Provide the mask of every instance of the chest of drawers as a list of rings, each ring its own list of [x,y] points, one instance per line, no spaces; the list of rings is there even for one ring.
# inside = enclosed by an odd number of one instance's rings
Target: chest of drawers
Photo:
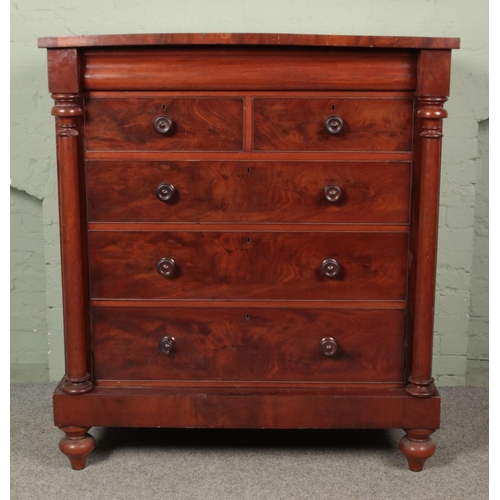
[[[439,426],[440,399],[431,376],[441,132],[449,86],[451,49],[458,48],[459,39],[312,35],[162,34],[41,38],[38,45],[48,49],[49,89],[54,99],[59,187],[66,374],[53,396],[55,424],[66,433],[59,444],[74,469],[82,469],[95,444],[88,431],[91,426],[136,427],[277,428],[402,428],[407,432],[399,445],[412,471],[419,471],[435,449],[430,436]]]

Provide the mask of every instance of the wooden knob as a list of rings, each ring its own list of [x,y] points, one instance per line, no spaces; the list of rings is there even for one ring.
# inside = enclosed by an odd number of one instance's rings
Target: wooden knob
[[[174,195],[176,191],[174,186],[171,184],[165,183],[159,185],[156,190],[156,194],[157,198],[161,201],[167,201],[171,199]]]
[[[161,116],[156,118],[154,122],[154,126],[155,130],[159,133],[167,136],[172,135],[175,131],[175,125],[172,119],[166,116]]]
[[[175,340],[175,338],[171,336],[164,336],[160,341],[159,345],[159,349],[162,354],[169,355],[174,346]]]
[[[325,122],[325,126],[328,132],[332,134],[338,134],[342,129],[344,124],[342,119],[338,116],[331,116],[327,118]]]
[[[340,187],[336,185],[327,185],[324,189],[323,193],[326,200],[332,203],[336,202],[340,199],[342,195],[342,191]]]
[[[321,272],[325,277],[329,278],[333,278],[339,274],[340,270],[340,266],[336,260],[334,259],[325,259],[322,263],[321,268]]]
[[[157,264],[157,270],[159,274],[165,277],[170,278],[176,274],[177,270],[177,266],[173,258],[162,258]]]
[[[338,348],[338,344],[336,342],[333,337],[324,337],[320,342],[320,351],[323,355],[328,357],[332,356],[336,353]]]

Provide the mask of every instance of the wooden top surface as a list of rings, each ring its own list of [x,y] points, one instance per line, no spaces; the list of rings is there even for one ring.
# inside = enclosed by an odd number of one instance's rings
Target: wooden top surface
[[[166,34],[138,34],[116,35],[95,35],[48,37],[42,37],[38,39],[38,48],[101,47],[167,45],[264,45],[307,46],[386,48],[435,49],[456,49],[460,47],[460,38],[452,38],[373,36],[333,35],[291,34],[203,33],[187,34],[179,33],[170,33]]]

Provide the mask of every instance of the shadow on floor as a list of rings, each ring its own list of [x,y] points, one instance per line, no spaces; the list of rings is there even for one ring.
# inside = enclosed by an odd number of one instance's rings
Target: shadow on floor
[[[236,449],[251,450],[328,451],[337,452],[343,450],[355,451],[386,450],[397,448],[397,442],[400,436],[394,437],[396,431],[384,430],[303,430],[249,429],[171,429],[101,428],[97,431],[91,432],[96,438],[98,445],[92,455],[94,462],[105,461],[114,451],[129,448],[199,449],[232,450]],[[404,432],[400,431],[401,437]]]

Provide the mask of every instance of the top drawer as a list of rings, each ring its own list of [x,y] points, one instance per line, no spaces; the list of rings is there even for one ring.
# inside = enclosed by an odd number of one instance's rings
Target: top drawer
[[[91,98],[86,101],[85,112],[86,150],[94,151],[240,151],[243,147],[243,98],[206,98],[202,97],[186,98],[165,97],[151,98],[142,98]]]
[[[411,98],[380,98],[358,97],[354,98],[338,97],[325,98],[309,97],[287,97],[283,98],[254,98],[253,106],[254,114],[254,151],[349,151],[408,152],[412,150],[413,101]]]
[[[328,90],[377,90],[410,91],[416,89],[418,50],[365,48],[305,47],[181,46],[151,48],[103,48],[85,50],[82,57],[83,85],[86,90],[160,90]]]

